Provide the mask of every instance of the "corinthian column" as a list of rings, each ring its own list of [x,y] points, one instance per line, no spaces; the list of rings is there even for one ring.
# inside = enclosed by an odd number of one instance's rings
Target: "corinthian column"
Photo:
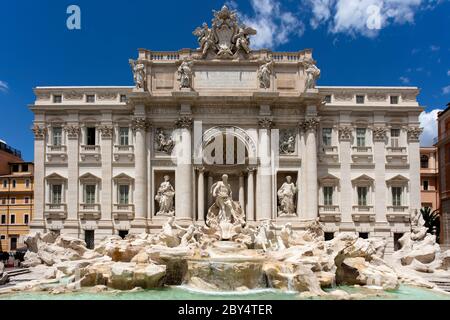
[[[150,125],[148,121],[145,117],[137,117],[133,119],[132,127],[136,134],[135,143],[135,189],[134,194],[135,216],[132,226],[135,232],[144,232],[146,229],[147,205],[147,163],[146,140],[146,132]]]
[[[420,210],[421,205],[420,194],[420,136],[423,131],[423,129],[417,126],[412,126],[407,129],[408,141],[409,161],[410,188],[410,210]]]
[[[198,215],[197,220],[200,221],[204,221],[204,212],[205,208],[204,201],[204,176],[205,168],[203,167],[197,167],[196,169],[198,173],[198,184],[197,189],[198,187],[197,194],[197,210],[198,208],[197,217]]]
[[[259,184],[258,182],[259,190],[260,212],[257,212],[257,220],[272,219],[272,164],[270,142],[270,131],[274,123],[269,118],[264,118],[259,121],[260,130],[259,131],[259,150],[260,166],[258,172]]]
[[[101,146],[102,172],[101,179],[102,177],[101,186],[101,217],[100,224],[105,228],[112,228],[112,152],[113,154],[112,148],[113,128],[112,123],[108,123],[103,125],[98,128],[100,132],[102,141]],[[104,115],[107,120],[112,121],[111,116],[113,116],[109,113]]]
[[[79,180],[79,142],[80,128],[78,123],[68,125],[64,128],[67,134],[68,141],[67,142],[68,166],[68,174],[67,197],[67,219],[64,225],[64,233],[78,238],[78,212],[79,200],[78,196]]]
[[[374,210],[377,224],[382,223],[387,223],[386,212],[386,192],[385,188],[380,186],[385,186],[386,182],[385,161],[386,163],[385,152],[386,134],[387,128],[384,126],[378,126],[373,128],[372,132],[374,144],[374,152],[375,174],[375,197],[376,201],[373,202],[374,206]]]
[[[254,206],[255,208],[254,201],[254,168],[249,168],[248,170],[247,185],[247,203],[246,220],[249,221],[254,221],[255,218],[254,213]]]
[[[35,138],[34,147],[34,159],[35,163],[34,178],[34,214],[31,221],[30,226],[31,230],[37,232],[44,232],[45,230],[44,209],[45,205],[44,194],[45,185],[44,181],[45,156],[45,148],[46,128],[42,125],[36,124],[32,129],[34,133]]]
[[[192,199],[192,189],[193,191],[192,178],[193,174],[192,169],[192,160],[191,145],[192,141],[191,134],[193,119],[185,116],[178,119],[175,124],[180,132],[181,141],[178,142],[177,148],[179,153],[177,158],[177,162],[175,188],[176,192],[175,203],[175,214],[178,219],[189,223],[193,220]]]
[[[306,188],[305,192],[307,193],[306,211],[303,216],[307,219],[314,219],[318,217],[318,188],[317,165],[317,130],[319,123],[319,118],[310,118],[305,120],[302,124],[303,130],[305,131],[306,141],[306,157],[307,169],[305,174],[306,184]]]

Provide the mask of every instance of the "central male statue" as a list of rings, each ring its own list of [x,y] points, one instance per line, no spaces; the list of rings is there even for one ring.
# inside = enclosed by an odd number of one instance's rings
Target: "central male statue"
[[[230,239],[235,232],[233,230],[237,227],[242,227],[245,223],[244,213],[239,203],[232,200],[232,192],[230,184],[228,182],[228,175],[222,175],[222,180],[217,182],[212,186],[210,191],[215,201],[208,211],[206,224],[211,228],[218,230],[222,239]]]

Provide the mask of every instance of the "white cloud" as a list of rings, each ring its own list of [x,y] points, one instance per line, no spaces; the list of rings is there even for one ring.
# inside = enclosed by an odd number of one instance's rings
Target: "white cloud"
[[[8,83],[5,82],[0,80],[0,92],[7,92],[9,89]]]
[[[258,31],[257,35],[252,37],[252,47],[257,48],[273,48],[279,45],[285,44],[289,41],[291,36],[299,36],[303,35],[305,27],[301,20],[291,12],[284,10],[281,6],[280,1],[266,0],[251,0],[251,4],[253,11],[253,15],[250,16],[240,13],[241,20],[245,24],[252,27]],[[228,5],[236,10],[237,7],[236,2],[229,0]]]
[[[437,137],[437,118],[438,112],[443,111],[440,109],[435,109],[427,113],[426,111],[422,112],[420,116],[419,117],[420,124],[423,129],[423,132],[421,136],[420,141],[422,146],[432,146],[434,138]]]
[[[400,80],[403,84],[407,84],[410,83],[410,79],[407,77],[402,76],[399,78]]]
[[[447,86],[442,88],[442,91],[444,95],[449,94],[450,94],[450,85]]]
[[[317,28],[320,23],[326,23],[332,33],[347,33],[352,35],[361,34],[370,37],[376,36],[381,29],[392,24],[396,24],[413,23],[416,12],[420,10],[432,9],[442,1],[438,0],[307,0],[308,5],[312,10],[313,18],[309,21],[312,27]]]
[[[448,70],[447,73],[448,76],[450,76],[450,70]]]
[[[430,48],[431,51],[439,51],[440,49],[440,47],[439,46],[431,45]]]

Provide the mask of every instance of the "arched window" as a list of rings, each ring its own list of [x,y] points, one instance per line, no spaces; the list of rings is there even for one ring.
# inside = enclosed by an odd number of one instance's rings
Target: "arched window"
[[[429,168],[429,157],[426,155],[422,155],[421,158],[421,168]]]

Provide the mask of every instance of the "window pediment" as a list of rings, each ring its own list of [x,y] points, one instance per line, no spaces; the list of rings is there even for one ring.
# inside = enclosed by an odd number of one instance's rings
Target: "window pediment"
[[[367,175],[364,174],[352,180],[352,183],[355,185],[360,185],[364,184],[365,185],[369,185],[373,184],[374,180],[373,178]]]
[[[397,175],[392,178],[386,181],[387,185],[404,185],[408,183],[409,181],[409,179],[408,179],[402,175]]]
[[[65,181],[68,179],[56,173],[53,173],[45,177],[46,180],[51,181]]]
[[[134,180],[134,178],[133,178],[128,175],[124,173],[121,173],[112,178],[114,181],[119,182],[133,182]]]
[[[322,185],[330,185],[337,186],[339,183],[340,179],[337,177],[331,174],[328,174],[320,178],[319,179],[319,183]]]
[[[90,173],[87,173],[83,174],[83,175],[79,177],[80,181],[85,181],[83,182],[92,181],[97,182],[101,180],[100,178]]]

